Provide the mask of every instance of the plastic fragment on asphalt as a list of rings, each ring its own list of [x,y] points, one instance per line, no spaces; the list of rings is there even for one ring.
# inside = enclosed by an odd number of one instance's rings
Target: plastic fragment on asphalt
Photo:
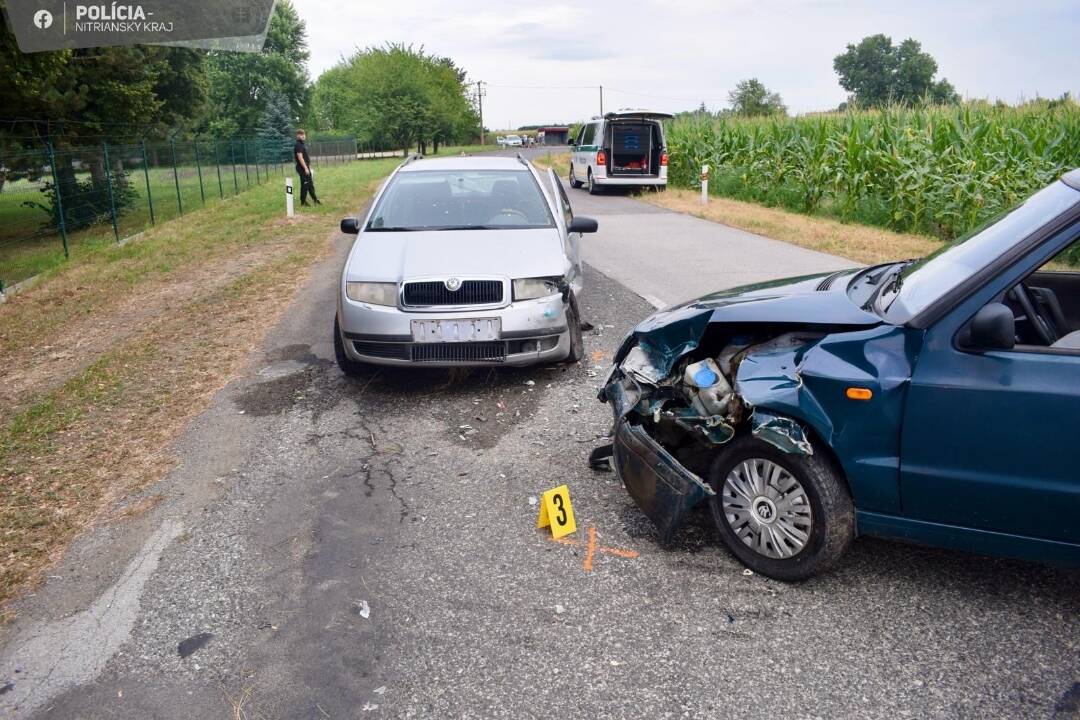
[[[357,601],[353,601],[353,605],[360,617],[367,619],[370,615],[370,608],[369,603],[365,600],[359,600]]]
[[[538,498],[535,496],[529,496],[528,501],[528,502],[530,506],[534,506],[538,503]]]
[[[372,691],[376,694],[381,695],[385,693],[387,689],[386,686],[381,686]]]
[[[748,568],[747,568],[743,570],[742,574],[745,576],[750,576],[754,575],[754,572]]]
[[[524,382],[524,385],[529,387],[534,386],[536,384],[534,380],[529,379]]]
[[[190,637],[182,641],[178,645],[178,653],[181,659],[188,657],[207,644],[215,635],[205,632]]]
[[[556,614],[562,614],[566,611],[564,606],[560,604],[556,604],[555,606],[555,610]]]

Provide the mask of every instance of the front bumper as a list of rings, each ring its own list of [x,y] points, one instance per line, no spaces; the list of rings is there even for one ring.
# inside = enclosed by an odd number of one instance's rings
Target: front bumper
[[[634,424],[627,416],[627,411],[640,400],[640,390],[633,380],[623,377],[609,382],[603,391],[612,408],[615,419],[615,428],[613,454],[615,471],[627,489],[628,493],[643,512],[657,526],[663,543],[669,543],[684,514],[714,492],[703,480],[686,468],[654,439],[638,424]]]
[[[340,298],[338,313],[345,353],[352,360],[378,365],[445,367],[504,365],[517,366],[561,361],[570,355],[570,336],[567,320],[567,304],[559,294],[545,298],[515,302],[501,308],[470,311],[406,312],[399,308],[358,303],[345,298]],[[501,324],[501,339],[496,342],[472,343],[415,343],[412,334],[412,320],[458,320],[498,318]]]

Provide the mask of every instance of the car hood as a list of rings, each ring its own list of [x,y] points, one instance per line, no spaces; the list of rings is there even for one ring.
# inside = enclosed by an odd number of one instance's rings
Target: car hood
[[[346,280],[395,281],[417,277],[490,276],[517,278],[562,276],[570,264],[564,254],[558,231],[553,228],[536,229],[391,232],[365,232],[360,234],[353,247],[346,271]]]
[[[883,321],[878,315],[861,309],[851,301],[846,292],[848,282],[857,269],[838,274],[827,287],[823,287],[827,273],[784,279],[740,287],[711,294],[655,313],[637,326],[623,344],[615,358],[618,363],[636,341],[648,345],[654,364],[666,371],[677,358],[696,347],[707,326],[713,323],[757,323],[792,324],[851,329],[878,325]]]

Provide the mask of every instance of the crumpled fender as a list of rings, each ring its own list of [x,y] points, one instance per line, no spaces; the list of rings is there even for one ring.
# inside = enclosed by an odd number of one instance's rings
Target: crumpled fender
[[[802,440],[809,440],[805,428],[811,428],[834,452],[843,469],[859,506],[891,513],[900,509],[899,486],[899,444],[906,390],[922,339],[922,332],[884,324],[867,330],[829,335],[800,347],[761,353],[750,352],[739,366],[734,390],[755,407],[751,432],[788,452],[798,451]],[[846,398],[847,387],[863,387],[872,391],[872,401],[857,401]],[[778,425],[777,419],[792,419],[802,435],[786,423]]]

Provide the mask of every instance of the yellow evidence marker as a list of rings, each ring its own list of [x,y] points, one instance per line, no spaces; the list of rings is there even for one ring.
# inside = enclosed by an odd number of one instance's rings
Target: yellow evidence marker
[[[570,499],[568,486],[564,484],[543,493],[541,500],[537,528],[550,527],[554,539],[576,532],[576,523]]]

